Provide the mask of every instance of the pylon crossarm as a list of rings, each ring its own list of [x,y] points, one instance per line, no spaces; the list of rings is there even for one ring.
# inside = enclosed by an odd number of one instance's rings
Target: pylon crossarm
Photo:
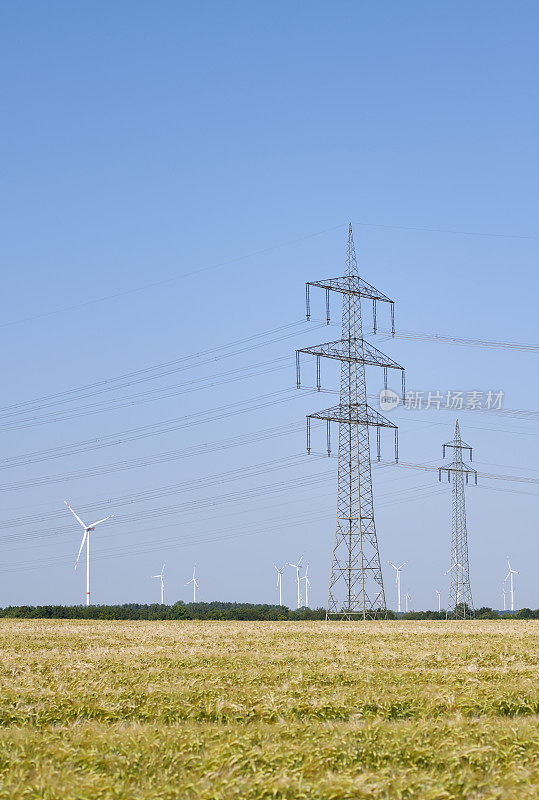
[[[357,276],[345,276],[317,281],[307,283],[307,286],[318,287],[326,290],[339,292],[377,300],[378,301],[391,303],[395,302],[367,282]]]
[[[317,419],[354,425],[366,425],[376,427],[385,427],[395,429],[399,427],[367,405],[368,406],[337,406],[318,412],[308,415],[308,419]]]
[[[469,465],[464,462],[459,462],[457,461],[450,464],[440,466],[439,470],[450,472],[472,475],[477,476],[477,471]]]
[[[380,351],[368,342],[361,339],[352,339],[348,340],[340,340],[336,341],[299,349],[297,352],[302,353],[345,361],[353,362],[399,370],[404,370],[404,367]]]
[[[449,442],[442,445],[443,451],[443,458],[445,458],[445,452],[446,448],[454,448],[457,450],[465,450],[469,451],[470,456],[470,460],[472,460],[472,447],[463,442],[459,442],[458,440],[453,440]]]
[[[478,484],[478,472],[462,462],[461,464],[444,465],[438,468],[439,474],[439,481],[441,481],[442,472],[447,473],[447,477],[448,483],[451,479],[451,475],[454,474],[458,476],[462,475],[468,485],[470,476],[473,477],[476,485]]]

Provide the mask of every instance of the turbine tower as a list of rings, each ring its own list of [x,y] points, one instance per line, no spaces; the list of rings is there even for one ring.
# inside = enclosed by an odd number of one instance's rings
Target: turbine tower
[[[294,564],[288,561],[288,565],[296,570],[297,592],[297,609],[301,608],[302,602],[300,591],[300,568],[303,557],[302,554],[297,563],[298,564]]]
[[[345,276],[306,283],[307,318],[310,318],[310,286],[324,289],[326,294],[326,319],[330,322],[330,292],[334,291],[342,294],[342,335],[340,340],[298,350],[296,354],[297,386],[300,387],[300,353],[317,356],[317,387],[320,391],[320,358],[328,358],[340,361],[340,405],[307,416],[307,453],[311,448],[311,419],[326,420],[328,456],[331,452],[330,440],[331,423],[339,423],[337,520],[326,614],[326,619],[365,619],[388,615],[374,517],[369,426],[377,428],[377,453],[380,460],[380,427],[392,428],[395,433],[395,458],[398,458],[397,426],[367,405],[365,366],[370,364],[384,369],[384,386],[387,390],[387,370],[392,369],[401,370],[404,397],[404,368],[364,340],[361,298],[372,300],[374,334],[376,326],[377,301],[390,303],[392,330],[394,335],[394,302],[359,277],[351,224],[349,226]]]
[[[277,587],[279,594],[279,606],[282,606],[282,575],[285,569],[286,569],[286,565],[279,569],[275,563],[274,566],[277,573]]]
[[[406,561],[404,562],[398,567],[394,564],[388,560],[388,564],[393,567],[396,571],[396,581],[398,604],[398,613],[401,613],[401,579],[400,574],[403,568],[408,562]]]
[[[511,612],[515,611],[514,610],[514,581],[513,576],[516,574],[520,574],[519,572],[511,568],[510,564],[509,557],[507,559],[509,571],[504,581],[510,580],[510,590]]]
[[[456,618],[469,618],[475,616],[470,583],[468,547],[464,485],[468,483],[470,475],[474,476],[477,485],[477,471],[463,461],[462,450],[469,450],[472,461],[472,448],[461,440],[459,424],[457,419],[455,427],[455,436],[452,441],[443,445],[443,458],[448,447],[453,449],[454,460],[450,464],[439,467],[439,481],[443,472],[447,472],[448,482],[452,482],[452,515],[451,566],[447,573],[451,575],[448,611]]]
[[[309,579],[308,574],[309,565],[307,565],[305,570],[305,574],[302,576],[301,580],[305,581],[305,607],[308,608],[309,606],[308,595],[308,591],[311,584]]]
[[[193,570],[193,574],[192,578],[188,581],[186,582],[186,586],[192,583],[193,585],[193,603],[196,603],[196,591],[198,587],[199,589],[199,585],[196,578],[196,566],[194,566]]]
[[[165,604],[164,603],[164,576],[165,562],[164,562],[160,573],[156,575],[153,575],[152,578],[159,578],[160,580],[161,596],[161,605]]]

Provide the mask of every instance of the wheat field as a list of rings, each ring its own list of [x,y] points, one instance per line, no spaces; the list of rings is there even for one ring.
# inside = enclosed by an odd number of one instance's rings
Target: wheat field
[[[538,621],[321,623],[317,622],[115,622],[0,620],[0,798],[50,799],[179,798],[209,800],[259,798],[361,798],[444,800],[451,798],[493,798],[522,800],[539,797],[537,661]]]

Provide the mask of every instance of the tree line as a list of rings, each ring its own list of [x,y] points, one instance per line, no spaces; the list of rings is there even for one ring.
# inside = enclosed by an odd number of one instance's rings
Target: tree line
[[[148,604],[96,605],[92,606],[78,605],[9,606],[0,610],[0,617],[15,618],[126,620],[229,620],[280,621],[325,620],[326,612],[324,608],[311,609],[307,608],[291,609],[285,606],[231,602],[187,603],[180,601],[172,605]],[[500,612],[487,607],[476,609],[475,619],[539,619],[539,611],[525,608],[515,612]],[[410,612],[398,614],[388,609],[387,614],[380,612],[380,618],[414,620],[446,620],[446,611],[432,611]]]

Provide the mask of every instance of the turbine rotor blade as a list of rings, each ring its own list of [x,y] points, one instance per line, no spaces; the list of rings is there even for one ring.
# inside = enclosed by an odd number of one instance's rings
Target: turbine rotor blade
[[[112,514],[107,517],[99,520],[93,523],[92,522],[90,526],[87,527],[94,527],[101,523],[106,521],[110,519],[116,515],[114,514]]]
[[[87,526],[85,524],[81,519],[71,507],[66,499],[64,502],[68,508],[78,521],[81,525],[86,530]]]
[[[87,529],[85,527],[85,529],[81,543],[78,553],[74,569],[76,570],[77,568],[81,553],[85,543],[88,533]]]

